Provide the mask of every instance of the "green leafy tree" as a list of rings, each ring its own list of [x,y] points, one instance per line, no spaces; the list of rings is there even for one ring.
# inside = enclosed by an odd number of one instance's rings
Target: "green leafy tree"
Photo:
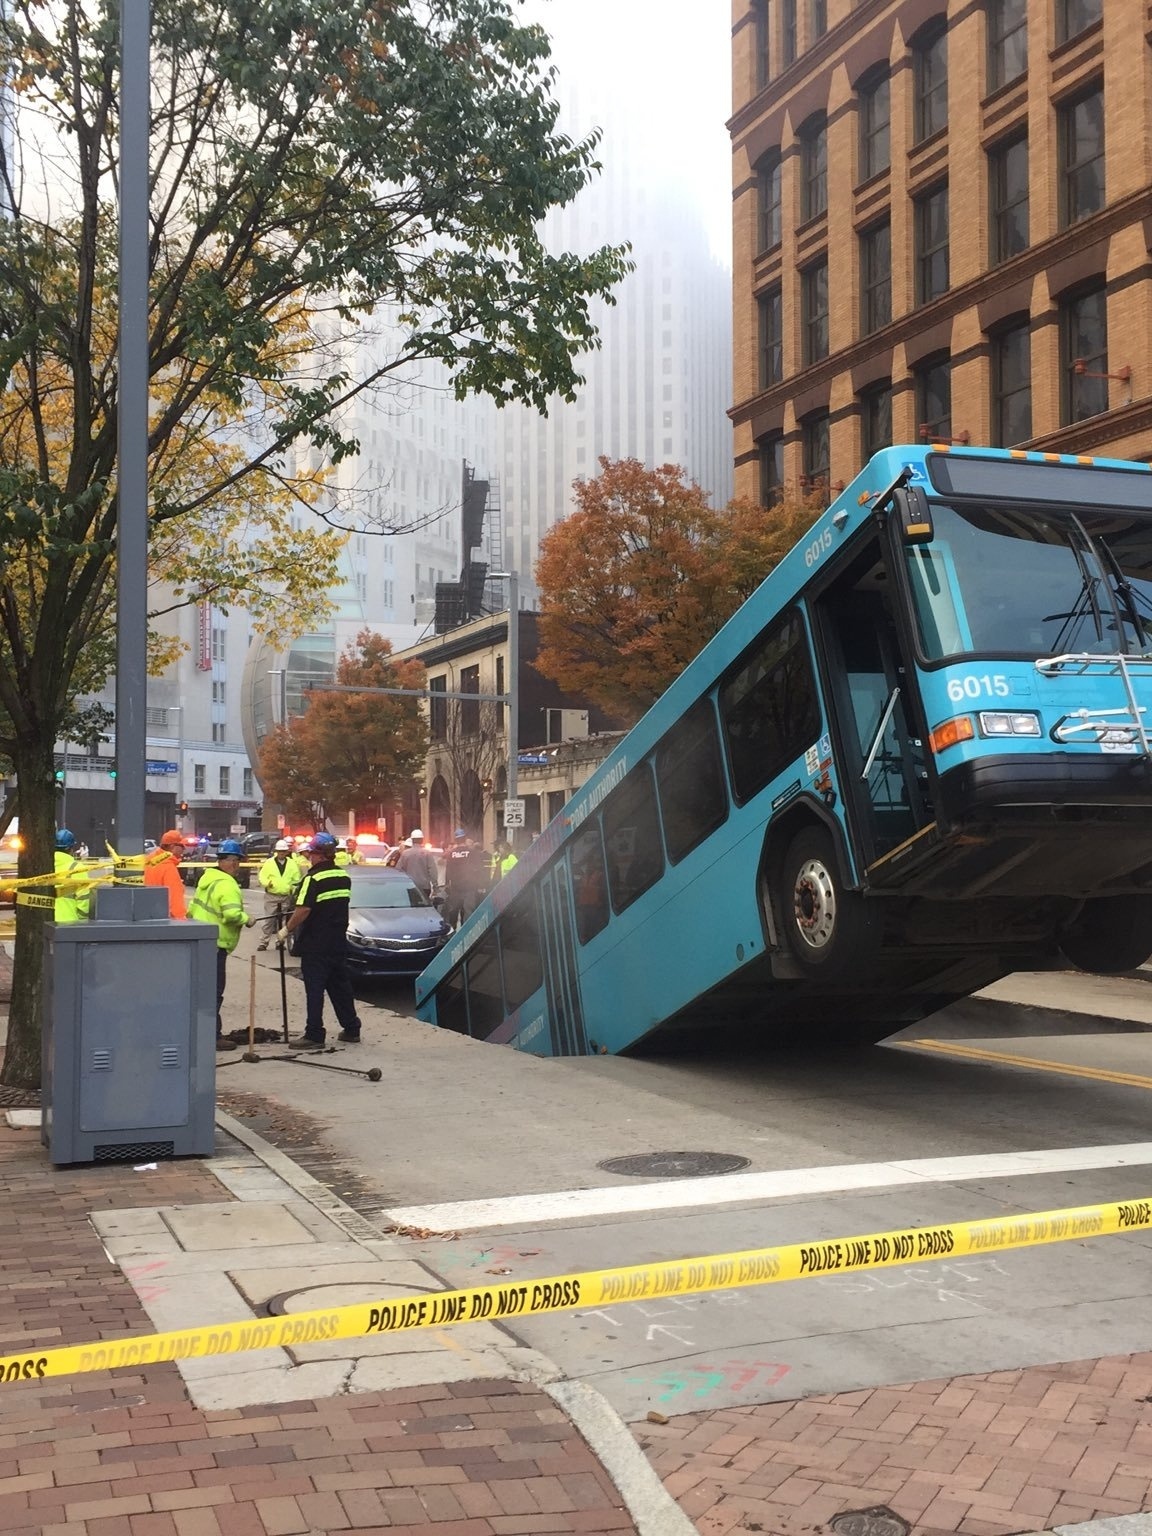
[[[624,723],[634,723],[691,661],[820,514],[824,505],[811,498],[786,497],[770,509],[741,501],[719,511],[677,465],[649,469],[635,459],[614,461],[601,457],[599,476],[575,483],[576,511],[552,528],[542,543],[535,574],[540,591],[540,649],[535,666],[566,691],[583,696]]]
[[[597,342],[590,311],[629,267],[621,249],[550,256],[537,235],[542,216],[573,198],[596,170],[594,137],[577,143],[557,131],[546,35],[518,22],[507,0],[159,0],[153,6],[149,353],[153,560],[160,608],[179,602],[242,603],[272,633],[279,612],[300,631],[316,620],[335,570],[333,535],[294,533],[287,508],[317,502],[325,467],[356,448],[342,426],[350,401],[427,358],[447,366],[456,388],[542,407],[551,395],[574,396],[579,355]],[[118,6],[110,0],[10,0],[0,19],[0,75],[15,107],[15,152],[0,144],[0,559],[0,747],[19,775],[24,875],[51,868],[54,748],[76,697],[102,684],[113,661],[118,389],[115,352]],[[30,1087],[39,1081],[40,930],[34,910],[21,909],[3,1083]],[[357,330],[382,301],[397,323],[395,348],[358,369],[348,364]]]

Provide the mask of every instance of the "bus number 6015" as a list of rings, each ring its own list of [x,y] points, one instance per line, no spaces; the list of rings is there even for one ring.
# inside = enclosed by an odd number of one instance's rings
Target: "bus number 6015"
[[[974,675],[970,674],[960,678],[952,678],[948,681],[947,690],[949,700],[953,702],[962,702],[965,698],[974,700],[986,696],[1004,697],[1010,693],[1008,681],[1004,675]]]
[[[805,548],[805,562],[808,567],[813,566],[832,545],[832,535],[831,530],[825,530],[821,535]]]

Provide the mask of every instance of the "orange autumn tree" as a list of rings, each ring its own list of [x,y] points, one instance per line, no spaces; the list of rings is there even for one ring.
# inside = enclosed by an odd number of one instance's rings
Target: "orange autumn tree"
[[[615,461],[600,457],[600,475],[574,484],[577,509],[545,535],[535,573],[540,593],[540,648],[536,668],[566,691],[580,694],[626,724],[634,723],[684,669],[823,510],[823,502],[787,496],[771,509],[740,501],[720,510],[711,507],[705,492],[673,464],[650,470],[634,458]]]
[[[261,747],[259,777],[266,798],[283,805],[294,822],[303,821],[320,829],[332,813],[375,813],[379,806],[392,804],[420,776],[428,746],[427,724],[416,696],[316,691],[304,712],[270,735]],[[342,687],[424,689],[426,675],[420,663],[395,660],[388,640],[365,628],[338,659],[335,681]]]

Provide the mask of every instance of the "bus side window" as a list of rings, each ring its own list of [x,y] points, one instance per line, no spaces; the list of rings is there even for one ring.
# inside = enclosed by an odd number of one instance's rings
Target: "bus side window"
[[[470,952],[466,962],[470,1034],[477,1039],[486,1039],[503,1021],[505,1011],[501,981],[499,936],[497,927],[487,931]]]
[[[520,1006],[543,985],[542,952],[533,891],[529,891],[508,908],[499,921],[504,971],[506,1004],[509,1014]]]
[[[655,760],[661,815],[669,861],[675,865],[724,822],[729,810],[714,709],[709,698],[704,698],[670,731],[657,748]]]
[[[794,609],[758,639],[721,685],[719,698],[730,763],[734,796],[739,804],[746,803],[818,740],[822,728],[820,707],[802,619]]]
[[[654,785],[650,764],[645,761],[632,771],[606,801],[602,815],[609,890],[614,912],[621,913],[662,877],[664,861]]]
[[[598,817],[591,817],[587,825],[572,838],[570,858],[577,935],[580,943],[585,944],[603,930],[609,919],[606,878],[600,827]]]
[[[442,980],[435,993],[437,1027],[446,1028],[462,1034],[468,1034],[468,1023],[462,967],[457,967]]]

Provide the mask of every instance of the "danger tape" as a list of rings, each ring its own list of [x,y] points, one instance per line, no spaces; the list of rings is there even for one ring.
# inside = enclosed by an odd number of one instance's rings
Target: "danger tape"
[[[0,1384],[250,1351],[559,1312],[890,1267],[940,1258],[987,1254],[1003,1250],[1124,1233],[1152,1227],[1152,1198],[1022,1215],[922,1227],[520,1281],[315,1310],[267,1320],[262,1319],[90,1343],[0,1358]]]

